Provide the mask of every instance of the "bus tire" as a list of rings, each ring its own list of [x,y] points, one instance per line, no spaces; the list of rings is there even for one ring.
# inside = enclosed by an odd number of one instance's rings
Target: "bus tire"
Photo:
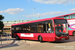
[[[16,36],[16,40],[20,40],[19,36]]]
[[[73,32],[73,36],[75,36],[75,32]]]
[[[15,38],[14,34],[12,34],[12,38]]]
[[[43,41],[41,36],[39,36],[38,39],[41,43]]]
[[[13,34],[12,37],[13,38],[14,38]]]

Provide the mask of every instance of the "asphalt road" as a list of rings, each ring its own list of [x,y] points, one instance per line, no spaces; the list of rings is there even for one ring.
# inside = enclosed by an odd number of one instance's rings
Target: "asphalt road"
[[[19,40],[11,39],[16,41],[15,42],[15,43],[12,44],[8,46],[1,48],[0,49],[1,50],[75,50],[75,37],[74,36],[70,36],[70,38],[71,39],[62,41],[54,42],[44,42],[40,43],[39,41],[34,41],[28,40],[24,41],[26,40]]]

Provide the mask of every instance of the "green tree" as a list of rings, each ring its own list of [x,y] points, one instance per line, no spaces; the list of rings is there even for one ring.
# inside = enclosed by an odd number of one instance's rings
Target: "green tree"
[[[4,18],[4,16],[0,15],[0,20],[3,20]]]
[[[2,30],[4,26],[3,22],[1,20],[0,22],[0,30]]]
[[[4,16],[0,15],[0,29],[2,32],[4,25],[2,21],[4,18]],[[0,34],[2,33],[1,31]]]

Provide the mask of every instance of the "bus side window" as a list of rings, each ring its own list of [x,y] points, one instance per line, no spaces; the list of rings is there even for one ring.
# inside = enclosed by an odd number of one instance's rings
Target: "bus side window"
[[[37,33],[44,33],[44,24],[43,23],[39,23],[37,26]]]
[[[67,15],[63,17],[66,19],[69,19],[69,15]]]
[[[44,29],[44,33],[46,33],[46,24],[43,24]]]

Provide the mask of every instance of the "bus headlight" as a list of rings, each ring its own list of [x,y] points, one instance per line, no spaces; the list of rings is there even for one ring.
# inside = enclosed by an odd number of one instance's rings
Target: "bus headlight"
[[[60,39],[58,38],[60,37],[56,36],[57,39]]]

